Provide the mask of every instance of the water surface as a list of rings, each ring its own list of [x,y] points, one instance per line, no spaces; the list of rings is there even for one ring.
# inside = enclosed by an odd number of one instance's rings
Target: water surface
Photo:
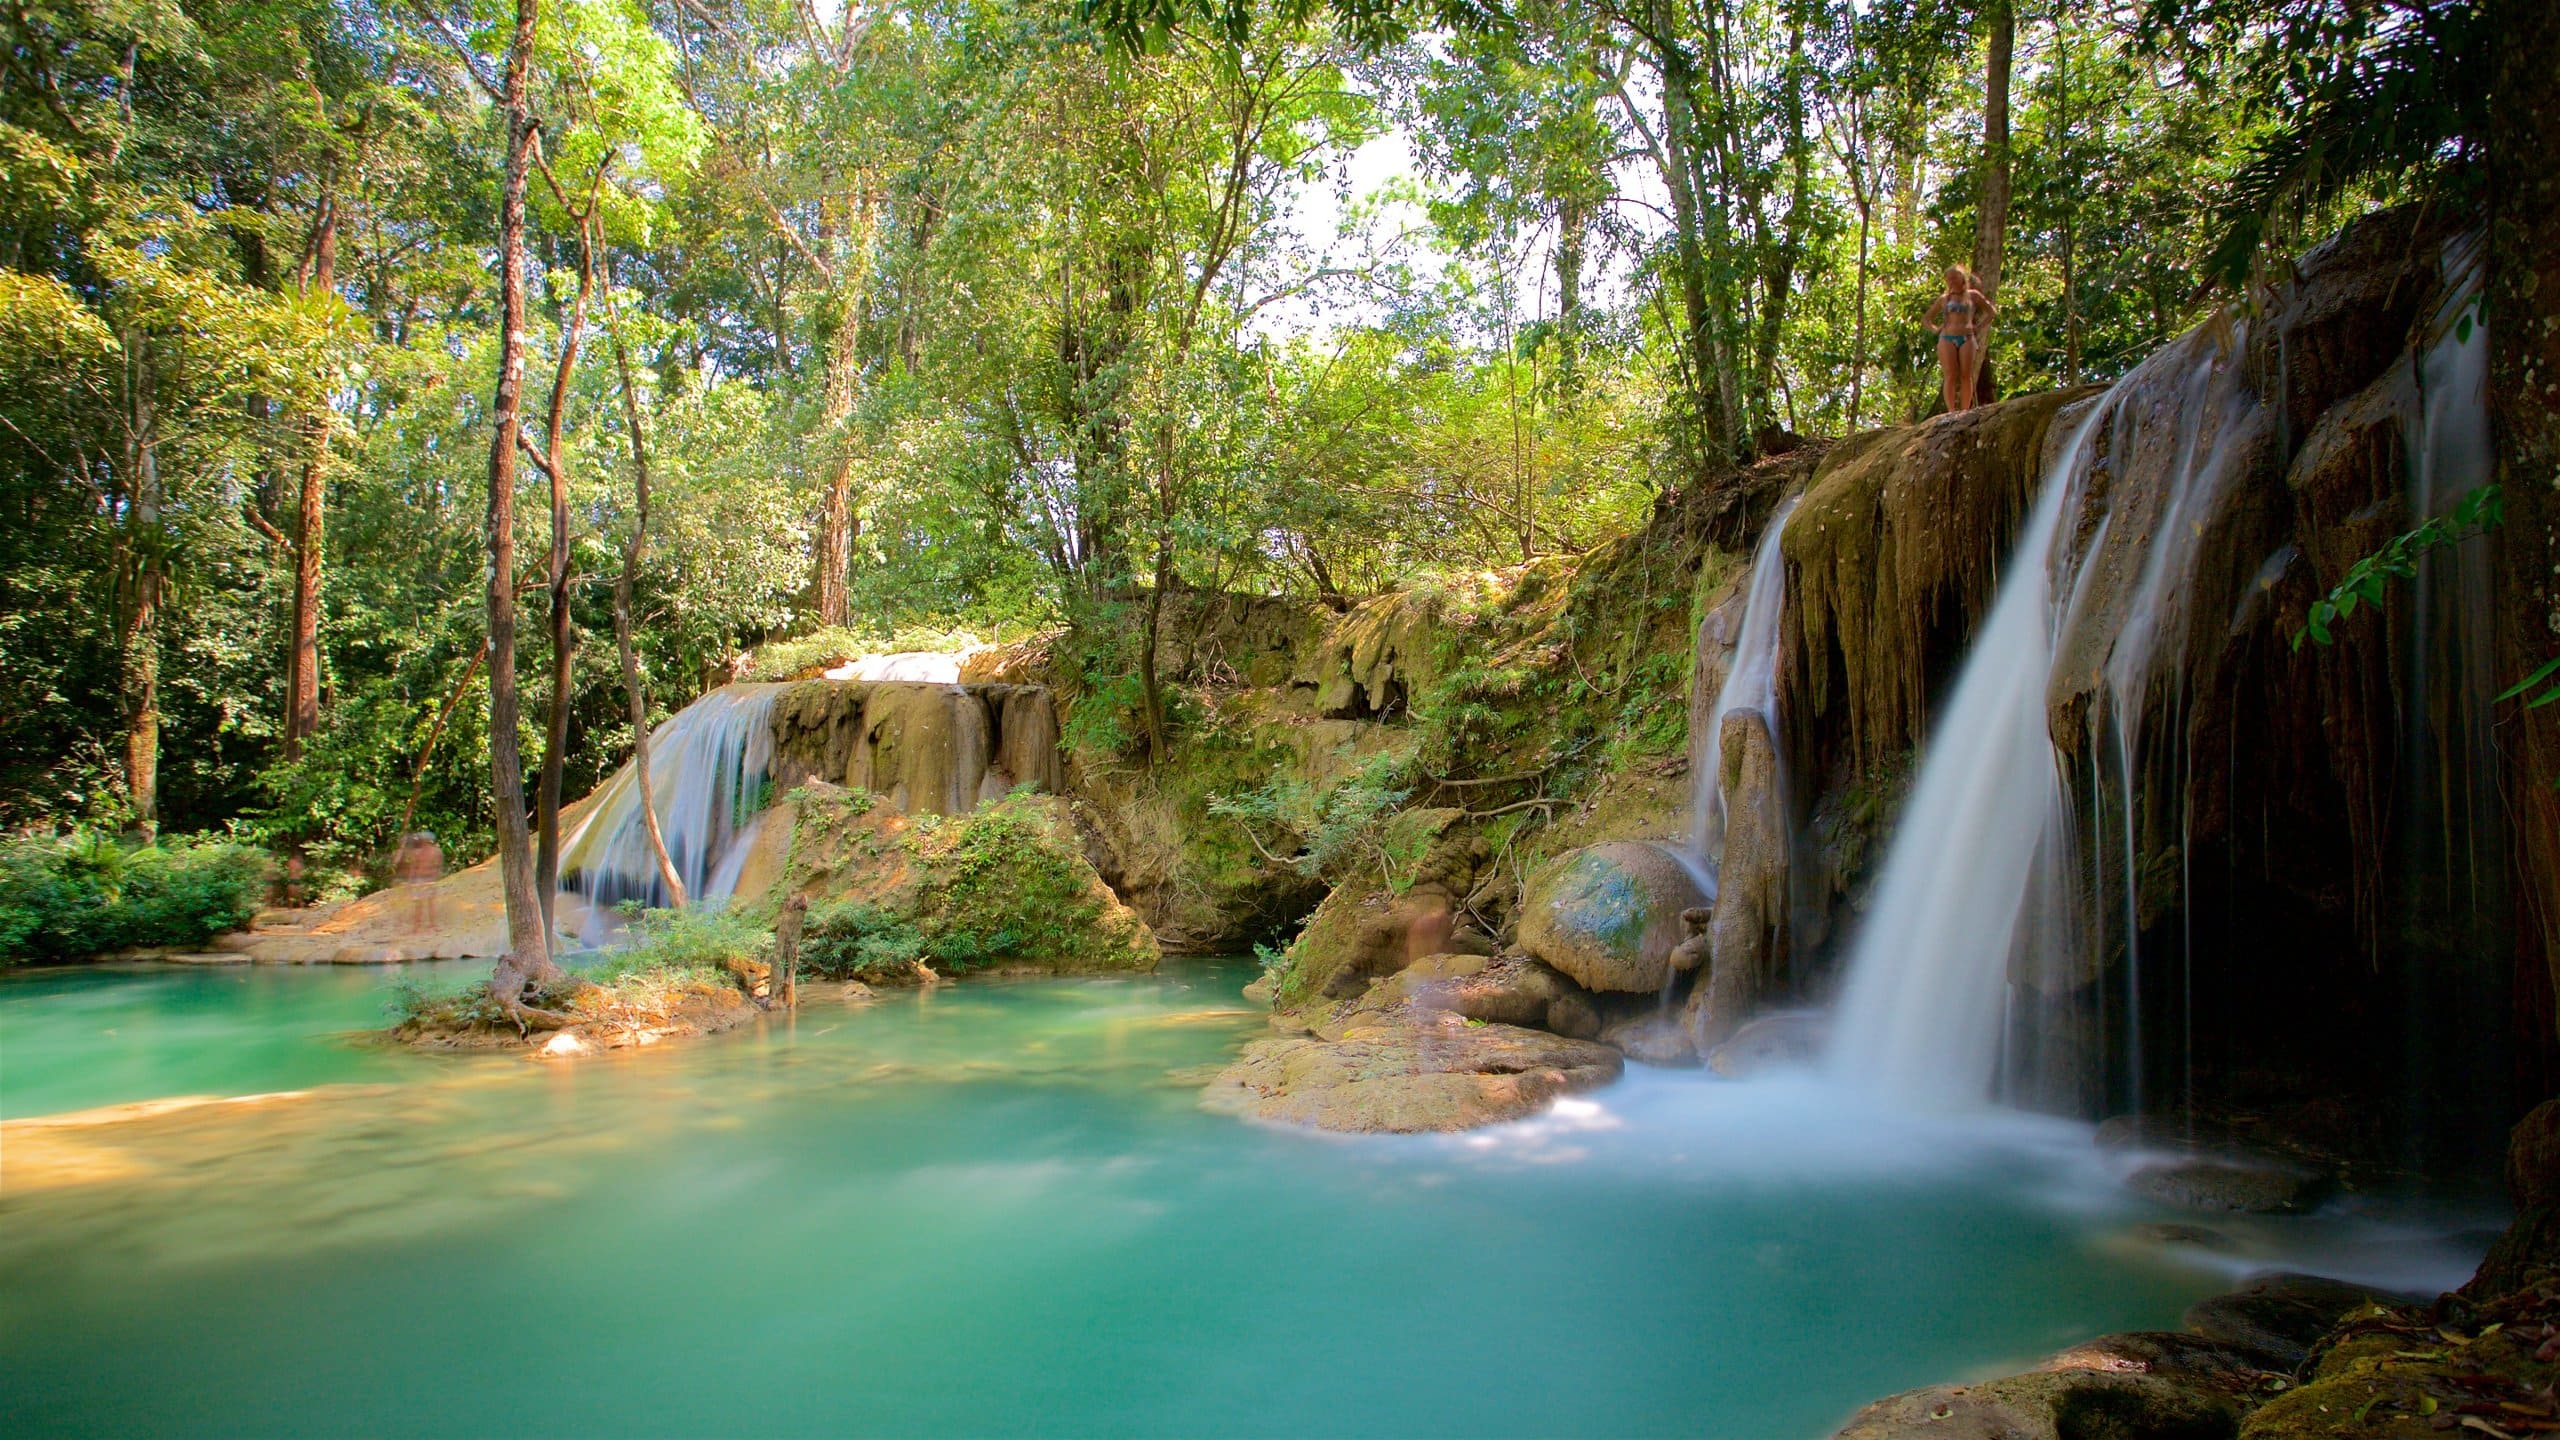
[[[1824,1434],[1862,1400],[1913,1384],[2001,1370],[2106,1329],[2165,1326],[2226,1276],[2126,1236],[2142,1213],[2106,1180],[2081,1128],[2037,1120],[1929,1124],[1849,1114],[1812,1085],[1735,1085],[1655,1071],[1537,1120],[1476,1136],[1356,1141],[1255,1127],[1197,1111],[1194,1074],[1263,1029],[1234,963],[1175,963],[1153,979],[968,984],[852,1009],[829,1002],[747,1032],[569,1065],[353,1050],[329,1031],[379,1015],[383,978],[323,972],[103,973],[0,983],[0,1099],[11,1116],[166,1091],[315,1089],[304,1096],[113,1125],[12,1127],[0,1204],[0,1434],[1677,1435],[1758,1440]]]

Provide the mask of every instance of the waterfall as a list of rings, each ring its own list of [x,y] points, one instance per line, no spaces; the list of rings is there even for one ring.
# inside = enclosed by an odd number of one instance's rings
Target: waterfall
[[[1993,603],[1933,734],[1851,953],[1829,1062],[1837,1075],[1926,1109],[1978,1104],[1993,1097],[2011,1024],[2012,975],[2042,979],[2084,972],[2086,944],[2073,915],[2076,831],[2050,728],[2054,691],[2087,690],[2094,757],[2112,759],[2117,798],[2129,801],[2140,781],[2143,717],[2157,702],[2176,715],[2180,697],[2152,695],[2189,633],[2197,540],[2265,438],[2266,419],[2237,360],[2246,342],[2238,325],[2207,324],[2149,358],[2088,407],[2054,454]],[[2129,1053],[2141,1049],[2138,816],[2134,804],[2118,803],[2100,870],[2120,864],[2125,983],[2117,1030]]]
[[[772,708],[784,685],[741,683],[722,687],[700,698],[651,732],[651,779],[659,822],[670,860],[694,901],[722,900],[733,891],[770,799],[774,754]],[[638,785],[627,763],[597,792],[590,811],[563,845],[561,893],[581,898],[588,908],[576,932],[585,943],[597,943],[613,931],[615,906],[633,898],[651,907],[669,904],[640,811]]]
[[[2475,536],[2452,549],[2421,556],[2406,611],[2410,679],[2402,700],[2399,802],[2407,839],[2394,879],[2431,962],[2404,973],[2400,1007],[2407,1049],[2405,1087],[2414,1113],[2431,1117],[2420,1133],[2494,1152],[2509,1060],[2502,1042],[2510,1000],[2499,940],[2510,910],[2505,873],[2508,840],[2493,725],[2499,680],[2495,659],[2492,558],[2488,539]],[[2399,412],[2410,524],[2442,516],[2495,473],[2486,397],[2488,350],[2477,236],[2465,235],[2446,245],[2439,267],[2446,294],[2419,338]]]
[[[2072,477],[2085,461],[2097,411],[2081,422],[2043,486],[1926,757],[1885,860],[1878,892],[1856,938],[1838,1011],[1829,1064],[1854,1084],[1930,1109],[1976,1102],[1988,1096],[1997,1069],[2007,965],[2038,854],[2063,797],[2047,727],[2045,699],[2053,652],[2052,570],[2073,491]]]
[[[2496,692],[2489,547],[2476,538],[2460,545],[2450,554],[2420,557],[2412,615],[2410,710],[2405,726],[2417,814],[2432,816],[2437,834],[2457,839],[2462,851],[2437,857],[2439,883],[2465,906],[2478,909],[2484,877],[2502,865],[2502,809],[2497,800],[2491,701]],[[2465,235],[2447,246],[2443,263],[2448,294],[2430,321],[2400,418],[2408,460],[2411,521],[2440,517],[2494,474],[2486,398],[2488,350],[2476,237]]]
[[[1690,718],[1691,836],[1684,863],[1697,878],[1709,902],[1715,900],[1727,811],[1721,785],[1721,735],[1726,716],[1737,710],[1755,711],[1774,734],[1777,711],[1775,666],[1785,595],[1785,568],[1781,538],[1798,497],[1789,496],[1774,512],[1756,549],[1746,588],[1744,609],[1733,640],[1733,653],[1711,703],[1706,705],[1705,660],[1716,643],[1702,623],[1697,643]]]

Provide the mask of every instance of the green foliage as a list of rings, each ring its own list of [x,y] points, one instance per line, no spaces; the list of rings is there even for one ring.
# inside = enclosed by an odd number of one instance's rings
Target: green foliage
[[[1406,868],[1419,855],[1391,856],[1382,843],[1388,825],[1414,796],[1413,761],[1409,754],[1390,751],[1370,756],[1338,783],[1321,789],[1285,772],[1255,789],[1210,797],[1207,814],[1240,824],[1268,854],[1272,848],[1259,837],[1268,829],[1281,834],[1280,857],[1303,875],[1337,881],[1350,869],[1375,861],[1392,874],[1399,859]]]
[[[844,900],[810,910],[798,961],[807,972],[826,978],[877,978],[906,973],[928,953],[924,936],[911,921],[873,902]]]
[[[611,985],[625,977],[644,972],[682,972],[705,973],[722,970],[732,962],[759,962],[774,943],[770,928],[716,903],[675,909],[640,909],[635,903],[626,917],[628,929],[623,943],[578,972],[594,984]]]
[[[167,838],[153,845],[132,846],[100,832],[77,832],[62,836],[0,840],[0,964],[67,960],[130,947],[199,945],[218,932],[245,925],[261,906],[270,877],[269,861],[259,850],[225,840]]]
[[[2420,558],[2428,552],[2453,547],[2501,523],[2504,514],[2498,485],[2489,483],[2466,493],[2445,513],[2387,541],[2379,549],[2353,563],[2330,592],[2309,607],[2305,623],[2291,638],[2292,648],[2298,651],[2307,639],[2323,647],[2334,643],[2334,626],[2362,606],[2379,610],[2391,582],[2415,579]]]

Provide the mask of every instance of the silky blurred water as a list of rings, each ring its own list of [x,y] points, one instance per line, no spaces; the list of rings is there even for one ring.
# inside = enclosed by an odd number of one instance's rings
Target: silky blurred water
[[[0,1434],[732,1435],[1821,1435],[1865,1399],[1911,1385],[2011,1368],[2102,1330],[2169,1325],[2238,1263],[2132,1240],[2140,1219],[2079,1126],[2019,1118],[1920,1121],[1853,1111],[1812,1081],[1738,1085],[1653,1070],[1533,1121],[1471,1136],[1352,1140],[1255,1127],[1196,1110],[1197,1075],[1265,1026],[1239,997],[1249,966],[1180,961],[1152,979],[965,984],[852,1009],[827,1000],[745,1032],[572,1064],[404,1054],[350,1044],[334,1032],[379,1021],[384,977],[308,971],[93,973],[0,980],[0,1103],[12,1117],[176,1093],[311,1092],[118,1124],[10,1126],[0,1165]],[[2391,1264],[2458,1264],[2366,1226],[2350,1234]]]

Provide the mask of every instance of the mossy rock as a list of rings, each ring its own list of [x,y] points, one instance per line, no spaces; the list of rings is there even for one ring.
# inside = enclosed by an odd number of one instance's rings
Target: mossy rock
[[[1971,1385],[1935,1386],[1891,1396],[1867,1406],[1837,1432],[1834,1440],[2231,1440],[2239,1428],[2235,1410],[2215,1399],[2142,1374],[2076,1369],[2023,1374]]]
[[[885,811],[862,792],[813,783],[794,793],[797,817],[790,861],[775,898],[798,894],[811,901],[804,961],[820,974],[884,971],[921,962],[944,974],[984,971],[1066,973],[1152,971],[1161,952],[1149,928],[1113,894],[1086,857],[1065,800],[1019,793],[960,816],[907,816]]]
[[[1465,816],[1455,808],[1418,808],[1400,812],[1386,823],[1379,844],[1389,863],[1402,871],[1384,876],[1365,869],[1334,888],[1319,904],[1289,949],[1287,970],[1275,989],[1275,1006],[1288,1011],[1354,996],[1373,979],[1395,973],[1411,961],[1443,948],[1416,935],[1435,915],[1444,933],[1453,925],[1456,906],[1470,888],[1478,859],[1475,845],[1456,827]]]
[[[1658,993],[1670,979],[1670,955],[1683,937],[1681,911],[1707,903],[1696,880],[1680,862],[1661,846],[1637,842],[1614,842],[1578,849],[1556,858],[1529,880],[1522,907],[1518,938],[1523,949],[1591,991]]]

